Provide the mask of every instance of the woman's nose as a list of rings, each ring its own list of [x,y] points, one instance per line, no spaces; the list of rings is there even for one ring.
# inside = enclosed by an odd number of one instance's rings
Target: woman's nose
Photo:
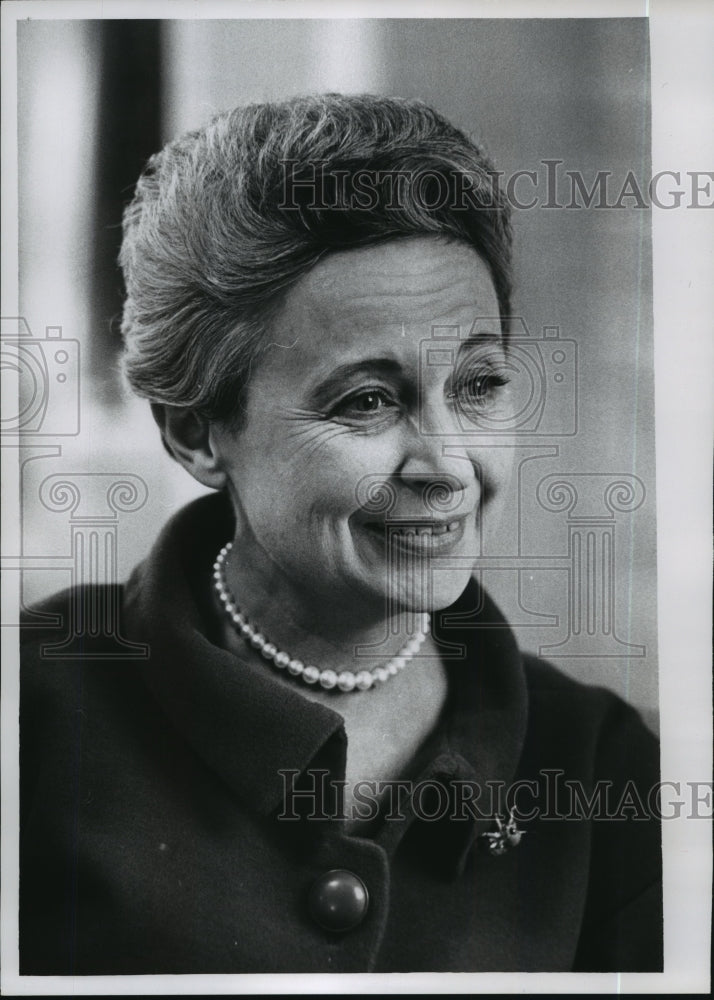
[[[416,490],[428,486],[439,487],[441,491],[454,494],[474,492],[478,485],[476,465],[469,451],[467,437],[456,416],[448,407],[442,406],[423,410],[418,421],[414,421],[410,427],[399,472],[404,482]]]

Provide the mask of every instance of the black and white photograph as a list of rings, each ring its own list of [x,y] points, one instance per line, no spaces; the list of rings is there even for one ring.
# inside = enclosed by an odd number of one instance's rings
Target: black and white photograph
[[[711,924],[711,504],[714,149],[711,133],[714,17],[705,3],[435,4],[35,2],[3,5],[2,575],[3,579],[3,993],[14,994],[392,992],[709,992]]]

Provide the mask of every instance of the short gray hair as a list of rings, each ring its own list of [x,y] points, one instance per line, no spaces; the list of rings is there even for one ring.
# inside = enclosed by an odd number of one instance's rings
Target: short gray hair
[[[327,253],[429,233],[470,244],[489,266],[504,324],[510,312],[511,278],[510,210],[490,160],[479,146],[432,108],[416,100],[329,94],[242,107],[217,115],[207,126],[178,138],[150,159],[124,215],[120,261],[127,291],[122,323],[125,346],[122,369],[135,392],[153,402],[192,407],[209,419],[240,422],[250,374],[264,342],[266,325],[290,288]]]

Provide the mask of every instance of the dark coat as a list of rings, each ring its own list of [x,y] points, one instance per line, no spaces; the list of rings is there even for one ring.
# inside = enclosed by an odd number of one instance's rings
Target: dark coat
[[[371,837],[348,835],[338,815],[332,783],[344,778],[346,740],[340,715],[276,681],[268,665],[241,661],[215,643],[210,579],[212,556],[232,534],[231,518],[221,497],[207,497],[187,507],[167,526],[148,559],[136,569],[126,587],[68,592],[46,602],[29,619],[22,646],[21,713],[21,867],[20,964],[21,974],[471,971],[661,971],[660,826],[647,807],[648,793],[659,777],[657,743],[633,709],[607,690],[579,684],[543,661],[521,654],[502,616],[474,582],[454,607],[434,617],[435,635],[465,653],[448,660],[449,698],[443,720],[416,762],[414,796],[393,800],[395,819],[385,819]],[[331,868],[356,873],[368,891],[368,905],[356,927],[344,932],[323,929],[309,905],[312,883]],[[506,815],[515,781],[528,782],[518,793],[520,844],[494,853],[485,834],[496,833],[495,812]],[[84,630],[63,642],[76,615],[112,615],[118,610],[123,646]]]

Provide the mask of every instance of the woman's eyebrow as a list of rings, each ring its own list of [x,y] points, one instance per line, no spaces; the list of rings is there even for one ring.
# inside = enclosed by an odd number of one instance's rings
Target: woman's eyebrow
[[[327,402],[333,397],[336,390],[361,376],[375,375],[394,379],[402,376],[403,372],[402,366],[394,359],[382,357],[376,357],[339,365],[310,390],[310,402],[316,405]]]
[[[457,353],[460,356],[478,348],[491,347],[505,348],[505,343],[503,338],[500,334],[496,334],[491,331],[482,331],[480,332],[472,332],[459,343]]]
[[[502,335],[489,331],[474,331],[472,330],[462,342],[460,347],[467,347],[486,343],[491,344],[502,345],[504,341]]]

